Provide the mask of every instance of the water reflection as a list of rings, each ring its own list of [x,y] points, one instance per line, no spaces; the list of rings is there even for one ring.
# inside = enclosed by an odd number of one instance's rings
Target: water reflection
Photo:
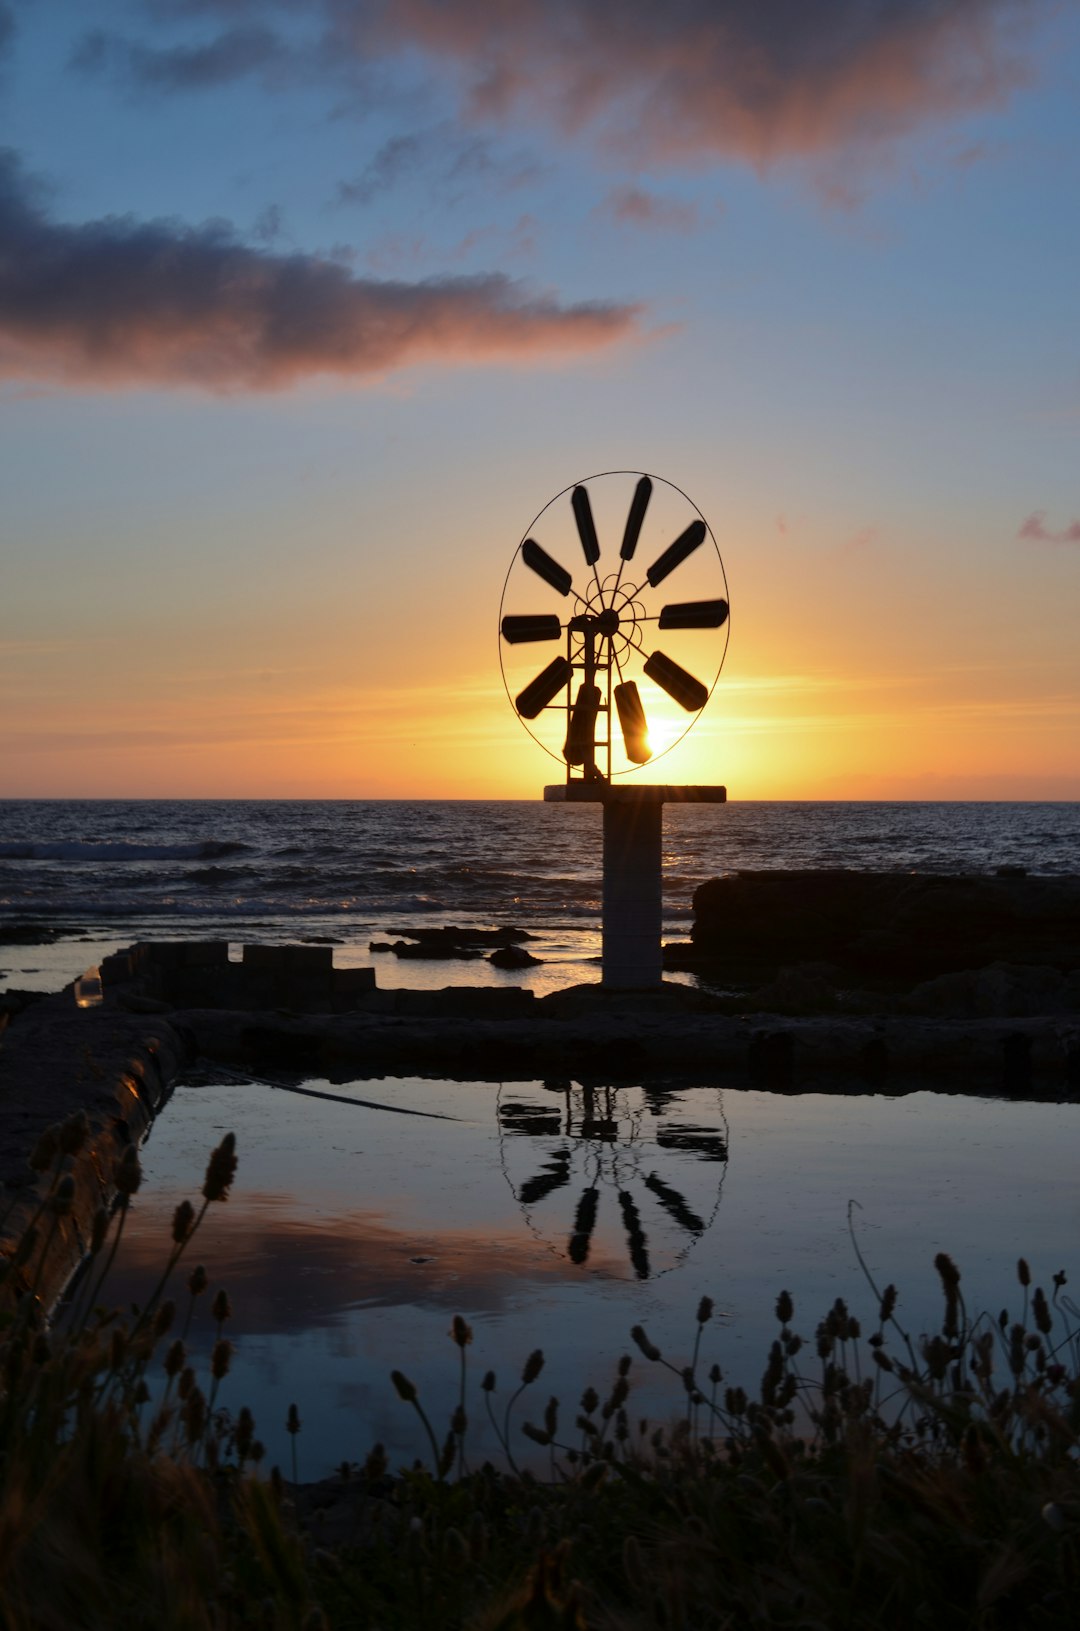
[[[755,1089],[658,1086],[617,1089],[560,1080],[507,1085],[404,1079],[333,1085],[333,1097],[302,1096],[236,1082],[179,1088],[143,1150],[145,1171],[109,1286],[116,1305],[143,1299],[157,1277],[177,1202],[197,1194],[209,1151],[231,1127],[237,1134],[241,1165],[229,1204],[211,1208],[194,1252],[233,1300],[236,1352],[226,1402],[251,1405],[271,1459],[287,1463],[286,1411],[293,1399],[302,1407],[302,1476],[315,1476],[383,1441],[397,1465],[424,1449],[388,1378],[393,1367],[406,1369],[434,1420],[445,1426],[458,1399],[458,1354],[447,1333],[454,1313],[474,1324],[469,1410],[474,1456],[498,1453],[486,1439],[478,1377],[491,1366],[502,1390],[515,1384],[527,1353],[540,1346],[548,1357],[540,1391],[570,1402],[587,1382],[602,1387],[634,1324],[641,1322],[676,1364],[688,1361],[697,1301],[706,1294],[718,1302],[706,1349],[731,1383],[755,1388],[776,1330],[773,1307],[782,1287],[796,1296],[796,1329],[811,1338],[816,1320],[842,1294],[869,1329],[877,1307],[859,1273],[846,1228],[847,1200],[858,1199],[862,1249],[879,1283],[896,1282],[906,1330],[936,1329],[941,1303],[933,1256],[947,1250],[961,1266],[969,1309],[1001,1308],[1021,1254],[1045,1277],[1063,1267],[1074,1280],[1080,1205],[1075,1156],[1080,1106],[992,1101],[938,1094],[781,1097]],[[668,1371],[634,1360],[634,1413],[663,1421],[682,1401]],[[204,1365],[217,1333],[202,1298],[188,1340]],[[650,1276],[638,1278],[630,1226],[619,1191],[634,1202]],[[578,1263],[570,1246],[583,1235],[589,1248]],[[384,1103],[426,1114],[386,1114]]]
[[[647,1281],[681,1263],[717,1216],[728,1166],[730,1135],[720,1090],[653,1083],[644,1087],[567,1081],[543,1081],[527,1093],[518,1085],[500,1088],[496,1109],[502,1170],[530,1231],[578,1268],[587,1265],[598,1237],[606,1236],[607,1258],[627,1262],[634,1278]],[[682,1121],[688,1095],[698,1118],[706,1109],[708,1120]]]

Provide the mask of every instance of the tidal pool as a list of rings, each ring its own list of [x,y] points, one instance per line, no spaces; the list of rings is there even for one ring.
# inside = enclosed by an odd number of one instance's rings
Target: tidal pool
[[[1039,1284],[1075,1268],[1080,1209],[1076,1154],[1080,1106],[995,1100],[928,1091],[903,1096],[790,1094],[672,1082],[604,1089],[567,1081],[494,1084],[397,1078],[340,1085],[308,1080],[301,1091],[248,1082],[179,1085],[143,1148],[144,1178],[110,1284],[118,1304],[146,1296],[167,1249],[172,1211],[183,1197],[197,1198],[209,1151],[229,1129],[237,1134],[240,1167],[230,1199],[211,1208],[183,1274],[198,1261],[231,1296],[237,1353],[220,1402],[252,1407],[270,1462],[290,1466],[285,1420],[290,1402],[300,1407],[299,1476],[313,1479],[383,1442],[394,1466],[428,1451],[422,1428],[388,1381],[394,1367],[411,1377],[441,1439],[457,1399],[459,1353],[448,1335],[453,1314],[464,1314],[475,1334],[467,1355],[470,1460],[499,1455],[478,1384],[487,1368],[496,1371],[499,1419],[530,1351],[543,1349],[546,1369],[515,1407],[514,1422],[538,1421],[553,1394],[569,1431],[587,1383],[603,1393],[621,1353],[632,1353],[630,1419],[669,1420],[685,1405],[679,1380],[639,1356],[628,1335],[635,1323],[679,1366],[689,1359],[700,1297],[716,1302],[702,1348],[705,1367],[717,1360],[727,1381],[756,1389],[776,1327],[774,1304],[782,1288],[795,1296],[795,1328],[812,1340],[816,1324],[838,1295],[873,1329],[877,1304],[857,1262],[848,1228],[849,1201],[860,1246],[877,1284],[899,1286],[898,1319],[914,1335],[936,1327],[941,1304],[933,1257],[945,1250],[959,1263],[968,1310],[1020,1308],[1015,1261],[1025,1255]],[[205,1357],[214,1338],[206,1297],[191,1328],[191,1344]]]

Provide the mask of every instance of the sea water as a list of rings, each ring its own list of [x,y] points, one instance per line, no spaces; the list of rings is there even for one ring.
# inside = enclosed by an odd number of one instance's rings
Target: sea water
[[[535,936],[539,968],[509,978],[539,993],[598,977],[602,821],[598,807],[523,801],[26,801],[0,801],[0,968],[9,983],[29,989],[56,989],[105,953],[139,939],[318,940],[333,941],[339,968],[375,962],[381,985],[447,984],[449,966],[399,962],[368,952],[369,941],[393,939],[396,931],[451,923],[469,926],[515,925]],[[985,873],[1007,865],[1039,874],[1080,873],[1080,805],[1073,803],[820,803],[732,802],[726,805],[668,806],[664,815],[663,858],[665,934],[673,939],[689,935],[694,887],[712,876],[741,870],[822,868]],[[507,981],[484,961],[462,965],[471,984]],[[29,925],[30,944],[4,945],[12,925]],[[51,944],[33,943],[35,926],[47,931]]]

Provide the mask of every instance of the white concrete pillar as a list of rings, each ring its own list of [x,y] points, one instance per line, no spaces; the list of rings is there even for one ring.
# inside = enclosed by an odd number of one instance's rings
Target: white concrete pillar
[[[603,820],[602,966],[602,985],[618,989],[655,988],[662,983],[661,935],[662,923],[661,842],[663,807],[661,800],[630,800],[605,802]]]

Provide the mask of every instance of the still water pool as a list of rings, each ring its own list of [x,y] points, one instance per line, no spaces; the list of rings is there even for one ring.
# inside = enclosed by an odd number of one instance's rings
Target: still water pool
[[[448,1335],[454,1313],[473,1325],[468,1396],[472,1458],[497,1453],[478,1386],[485,1369],[496,1371],[500,1414],[531,1349],[544,1349],[545,1372],[516,1407],[515,1419],[538,1421],[551,1394],[571,1421],[584,1386],[606,1387],[620,1353],[633,1353],[631,1416],[664,1420],[680,1411],[679,1382],[639,1356],[628,1337],[635,1323],[677,1364],[688,1360],[700,1297],[716,1301],[702,1353],[732,1381],[756,1389],[776,1326],[773,1309],[781,1288],[795,1296],[795,1327],[806,1337],[838,1295],[872,1328],[877,1304],[859,1268],[848,1229],[849,1201],[861,1249],[878,1284],[899,1286],[898,1318],[914,1335],[935,1327],[941,1303],[932,1258],[944,1249],[960,1264],[969,1309],[1017,1307],[1016,1258],[1024,1254],[1043,1286],[1059,1268],[1080,1276],[1080,1187],[1077,1164],[1080,1105],[997,1101],[923,1090],[905,1096],[792,1094],[671,1082],[613,1089],[552,1080],[500,1085],[400,1078],[341,1085],[308,1080],[302,1092],[249,1082],[179,1085],[143,1150],[145,1176],[111,1283],[116,1302],[144,1298],[166,1251],[173,1208],[185,1197],[197,1198],[210,1148],[233,1129],[241,1159],[232,1197],[210,1211],[189,1263],[205,1262],[212,1286],[229,1290],[237,1354],[221,1400],[251,1406],[270,1459],[288,1468],[287,1406],[296,1401],[303,1425],[298,1445],[300,1477],[317,1478],[381,1440],[397,1466],[426,1451],[414,1412],[397,1398],[388,1377],[398,1367],[413,1380],[441,1438],[458,1395],[458,1354]],[[214,1333],[206,1310],[192,1325],[192,1343],[207,1354]]]

